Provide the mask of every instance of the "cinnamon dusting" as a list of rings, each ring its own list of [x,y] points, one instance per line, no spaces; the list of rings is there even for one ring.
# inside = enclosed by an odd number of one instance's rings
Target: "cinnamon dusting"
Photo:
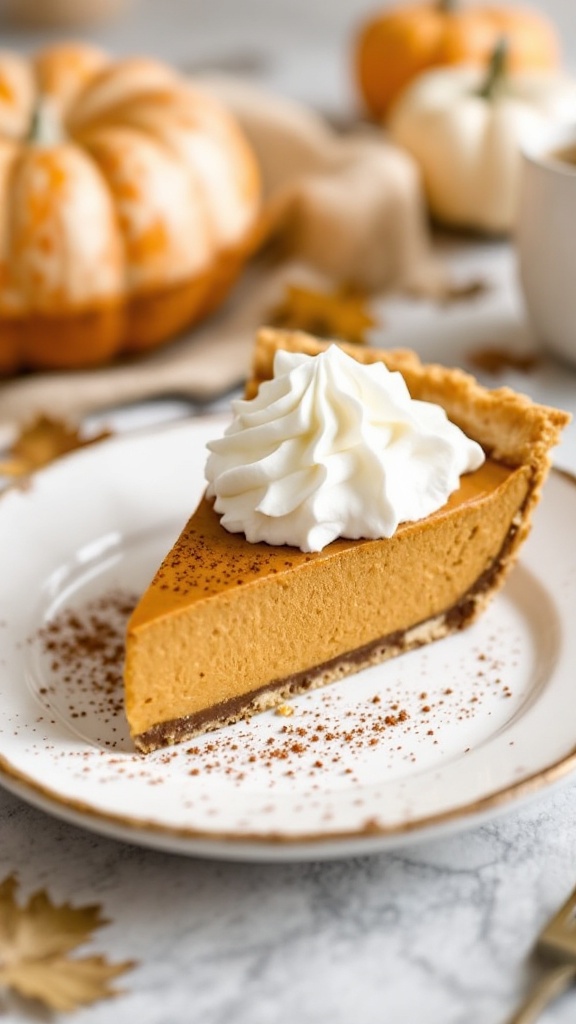
[[[219,776],[241,787],[249,773],[263,768],[269,772],[268,786],[274,788],[282,776],[288,780],[339,775],[356,785],[359,781],[359,760],[371,750],[384,747],[391,759],[417,763],[415,751],[403,748],[407,740],[438,746],[442,725],[472,719],[487,700],[512,698],[512,690],[502,678],[502,664],[488,649],[471,651],[466,668],[466,678],[461,688],[443,685],[408,691],[397,681],[376,693],[366,694],[348,708],[337,690],[326,691],[320,704],[300,697],[297,717],[280,723],[274,715],[262,716],[263,728],[255,727],[252,721],[200,737],[193,745],[182,745],[156,752],[143,762],[139,754],[119,752],[109,763],[116,774],[135,771],[152,785],[162,785],[161,766],[174,764],[191,780],[204,776]],[[116,747],[115,732],[127,734],[123,708],[123,665],[125,624],[137,598],[117,590],[107,593],[81,607],[65,609],[42,628],[38,637],[50,671],[38,694],[49,708],[57,699],[71,720],[92,720],[92,727],[107,725],[109,739],[101,741],[105,747]],[[312,791],[320,784],[310,781]]]

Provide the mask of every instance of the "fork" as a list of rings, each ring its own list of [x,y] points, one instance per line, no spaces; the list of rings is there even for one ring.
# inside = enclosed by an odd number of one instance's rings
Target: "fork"
[[[533,1024],[549,1003],[564,992],[576,979],[576,888],[560,909],[545,926],[536,943],[537,952],[556,962],[546,972],[522,1006],[508,1019],[507,1024]]]

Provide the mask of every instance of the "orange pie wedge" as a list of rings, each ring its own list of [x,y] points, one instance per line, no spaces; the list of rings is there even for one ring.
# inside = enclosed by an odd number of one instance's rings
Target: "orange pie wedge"
[[[462,477],[460,487],[440,510],[420,521],[401,524],[392,538],[377,540],[337,540],[319,552],[305,553],[294,547],[248,543],[242,534],[226,532],[210,502],[204,497],[136,607],[128,625],[125,678],[125,706],[132,736],[137,748],[145,753],[253,715],[299,694],[459,630],[471,623],[502,584],[529,532],[532,514],[550,465],[550,454],[569,415],[534,403],[509,389],[487,390],[462,371],[423,365],[413,353],[342,346],[351,356],[365,363],[379,361],[402,373],[413,398],[442,404],[449,418],[483,446],[487,457],[481,468]],[[308,335],[264,329],[258,335],[248,396],[255,394],[260,383],[271,377],[274,354],[279,347],[315,355],[326,346]]]

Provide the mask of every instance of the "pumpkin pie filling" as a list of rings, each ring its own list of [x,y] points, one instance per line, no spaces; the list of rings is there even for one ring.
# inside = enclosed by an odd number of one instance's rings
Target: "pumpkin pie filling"
[[[463,627],[477,614],[502,571],[517,528],[517,515],[528,493],[529,475],[525,467],[512,470],[489,459],[479,470],[463,478],[462,485],[441,510],[420,523],[402,524],[391,539],[363,541],[337,540],[320,552],[303,553],[299,549],[247,543],[242,536],[224,531],[210,501],[202,500],[130,621],[130,654],[126,678],[126,704],[137,747],[146,751],[237,719]],[[146,700],[142,702],[142,680],[148,679]]]
[[[506,389],[488,391],[463,372],[422,365],[412,353],[349,348],[347,352],[362,362],[384,361],[390,369],[400,369],[413,397],[441,403],[451,419],[482,445],[488,457],[481,467],[461,477],[460,485],[441,509],[419,521],[402,523],[391,538],[371,540],[335,540],[320,551],[306,552],[292,546],[248,542],[243,534],[224,530],[210,498],[204,497],[134,611],[128,627],[125,684],[126,710],[134,743],[144,753],[268,709],[293,696],[459,630],[472,622],[503,582],[530,527],[530,518],[549,466],[549,453],[568,417],[563,413],[540,406]],[[248,395],[256,393],[260,383],[270,377],[277,348],[316,354],[326,346],[312,337],[295,333],[265,330],[259,334]]]

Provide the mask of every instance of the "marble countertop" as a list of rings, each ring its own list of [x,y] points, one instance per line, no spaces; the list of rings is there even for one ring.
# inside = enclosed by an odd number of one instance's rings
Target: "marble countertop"
[[[71,1017],[87,1024],[192,1024],[329,1024],[501,1024],[538,976],[539,965],[529,957],[537,932],[576,883],[576,780],[570,780],[490,823],[442,840],[425,841],[385,854],[324,863],[264,864],[217,863],[166,854],[107,839],[57,821],[0,790],[0,879],[16,868],[24,895],[45,886],[55,901],[100,902],[110,924],[98,934],[93,947],[115,960],[134,958],[139,965],[123,979],[124,993],[113,1002],[102,1002]],[[117,49],[153,48],[185,65],[230,62],[237,53],[270,84],[334,109],[350,102],[343,72],[327,43],[341,46],[345,28],[368,6],[360,2],[294,6],[290,18],[290,4],[215,4],[216,14],[200,3],[143,0],[124,21],[100,30],[94,36]],[[507,383],[576,412],[576,374],[540,353],[526,323],[516,278],[513,250],[507,244],[441,239],[437,244],[462,280],[480,275],[490,287],[480,298],[439,310],[427,303],[388,299],[382,306],[384,344],[412,344],[427,358],[467,364],[475,350],[489,346],[520,353],[536,352],[539,360],[530,373],[508,370],[498,377],[483,375],[488,384]],[[571,1024],[576,1018],[576,991],[561,999],[542,1018],[542,1024]],[[118,428],[178,413],[177,408],[146,408],[117,416]],[[557,455],[558,464],[576,472],[576,426],[571,426]],[[6,1024],[35,1019],[27,1011],[0,997],[0,1012]],[[32,45],[40,39],[3,30],[2,43]],[[573,14],[570,3],[556,0],[557,16],[566,28]],[[290,60],[280,43],[283,33],[301,44]]]
[[[90,1024],[193,1024],[294,1024],[383,1024],[501,1024],[538,972],[527,960],[536,932],[574,884],[576,837],[576,784],[571,784],[498,821],[460,836],[382,855],[335,862],[286,865],[247,865],[193,860],[141,849],[94,836],[57,822],[0,791],[0,876],[17,866],[24,892],[46,885],[54,899],[100,903],[112,923],[98,934],[93,947],[114,959],[137,958],[140,966],[121,980],[127,992],[112,1003],[101,1003],[70,1018]],[[570,994],[543,1017],[543,1024],[573,1024],[576,994]],[[11,1024],[32,1018],[10,1010],[2,1019]]]

